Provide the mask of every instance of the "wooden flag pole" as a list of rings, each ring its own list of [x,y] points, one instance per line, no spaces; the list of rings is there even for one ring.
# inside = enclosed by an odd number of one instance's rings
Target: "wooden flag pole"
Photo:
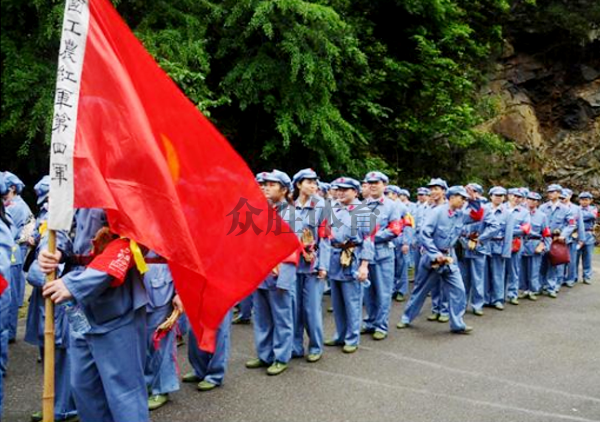
[[[45,298],[45,317],[44,340],[44,387],[42,404],[43,422],[54,422],[55,383],[55,332],[54,309],[54,304],[50,298]],[[56,232],[53,230],[48,230],[48,251],[53,254],[56,252]],[[56,279],[56,272],[54,271],[46,276],[46,282],[50,282]]]

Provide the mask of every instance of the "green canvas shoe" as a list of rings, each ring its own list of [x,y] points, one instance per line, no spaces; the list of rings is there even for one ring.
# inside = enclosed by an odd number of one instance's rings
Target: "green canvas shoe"
[[[251,369],[255,369],[263,367],[269,367],[269,363],[265,362],[258,358],[254,358],[249,360],[245,363],[246,368]]]
[[[196,375],[194,371],[191,371],[183,376],[182,381],[182,382],[187,383],[196,383],[202,380],[201,379]]]
[[[353,353],[357,351],[358,347],[357,345],[344,345],[342,350],[343,352],[344,353],[349,354]]]
[[[462,330],[456,330],[450,331],[454,334],[469,334],[473,331],[473,327],[469,326],[467,326]]]
[[[271,365],[267,370],[267,374],[271,376],[275,376],[280,374],[285,371],[288,367],[288,364],[281,362],[277,362],[277,361]]]
[[[343,343],[337,340],[333,339],[329,339],[324,342],[324,345],[330,347],[340,346],[344,344]]]
[[[161,394],[157,395],[154,395],[148,398],[148,407],[150,411],[156,410],[157,409],[163,406],[167,403],[169,399],[167,394]]]
[[[316,362],[320,360],[322,356],[322,354],[309,354],[307,357],[307,362],[312,363]]]
[[[197,388],[200,391],[209,391],[214,389],[218,387],[218,385],[205,380],[203,380],[198,383]]]
[[[387,336],[387,334],[379,331],[375,331],[372,336],[374,340],[379,341],[384,340]]]

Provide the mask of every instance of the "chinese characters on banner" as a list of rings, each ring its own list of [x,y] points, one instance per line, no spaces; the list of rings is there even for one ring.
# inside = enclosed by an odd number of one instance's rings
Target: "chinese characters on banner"
[[[50,169],[52,199],[50,207],[49,229],[68,229],[71,225],[73,210],[73,157],[81,76],[86,44],[89,19],[89,6],[86,0],[67,0],[65,10],[59,55],[52,127]]]

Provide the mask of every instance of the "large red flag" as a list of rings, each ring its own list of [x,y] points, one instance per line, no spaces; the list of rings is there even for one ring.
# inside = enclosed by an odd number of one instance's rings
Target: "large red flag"
[[[292,233],[266,233],[270,218],[278,218],[268,212],[268,205],[246,164],[216,129],[194,106],[153,60],[107,0],[67,1],[59,58],[51,157],[51,193],[49,227],[56,230],[70,227],[73,208],[105,208],[112,231],[141,243],[167,258],[179,293],[201,347],[212,352],[214,346],[215,332],[226,312],[237,302],[253,291],[274,266],[298,247],[297,237]]]

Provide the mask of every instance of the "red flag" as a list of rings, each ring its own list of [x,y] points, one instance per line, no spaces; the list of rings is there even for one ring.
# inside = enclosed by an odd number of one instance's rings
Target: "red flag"
[[[6,279],[0,273],[0,294],[2,294],[8,286],[9,285]]]
[[[80,4],[81,13],[68,8],[65,12],[55,103],[55,126],[62,120],[64,134],[73,130],[71,145],[58,133],[53,133],[51,162],[52,194],[65,200],[51,200],[50,221],[54,210],[57,221],[49,226],[60,229],[59,216],[70,199],[68,189],[72,189],[72,208],[105,208],[112,231],[146,246],[167,259],[176,285],[201,348],[213,352],[216,330],[226,312],[237,302],[252,292],[273,268],[298,247],[298,238],[292,233],[266,234],[269,215],[267,202],[247,165],[217,130],[194,106],[153,60],[107,0],[91,0]],[[73,74],[65,76],[60,69],[71,70]]]

